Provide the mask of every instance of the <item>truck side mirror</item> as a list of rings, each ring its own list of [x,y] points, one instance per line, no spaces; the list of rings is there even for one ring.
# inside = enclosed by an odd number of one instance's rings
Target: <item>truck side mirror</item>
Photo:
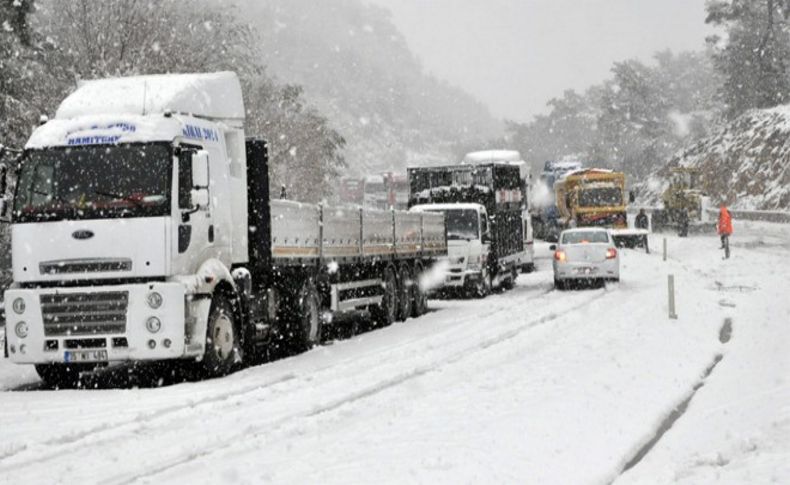
[[[209,183],[209,153],[203,149],[192,154],[191,162],[192,174],[192,182],[193,188],[208,189]]]
[[[629,203],[633,204],[636,200],[636,195],[634,191],[630,191],[629,194]]]
[[[194,208],[198,210],[202,209],[204,210],[209,207],[209,196],[208,189],[204,188],[193,188],[190,193],[190,200],[191,204]]]

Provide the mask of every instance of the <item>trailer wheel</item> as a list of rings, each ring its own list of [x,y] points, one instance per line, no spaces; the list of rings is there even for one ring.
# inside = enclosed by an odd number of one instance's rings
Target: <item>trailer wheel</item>
[[[426,313],[427,311],[427,294],[423,289],[419,283],[420,278],[423,272],[423,268],[421,264],[416,264],[414,272],[414,283],[413,288],[414,302],[412,308],[412,316],[416,318]]]
[[[203,373],[210,377],[218,377],[226,375],[231,372],[234,366],[242,361],[242,353],[236,313],[230,300],[220,292],[213,296],[212,305],[207,326],[206,347],[201,366]]]
[[[66,389],[72,389],[78,387],[80,383],[80,373],[93,370],[95,366],[83,364],[69,364],[53,363],[51,364],[35,364],[35,370],[46,386],[53,388]]]
[[[321,302],[319,294],[316,287],[312,281],[308,280],[303,285],[297,298],[296,305],[297,331],[296,340],[296,344],[301,351],[308,350],[317,345],[320,345],[322,337]]]
[[[387,326],[392,324],[396,319],[398,308],[398,288],[397,281],[394,270],[388,267],[384,272],[383,277],[383,292],[381,304],[373,307],[371,312],[374,323],[379,326]]]
[[[407,265],[402,265],[399,272],[398,299],[398,321],[404,321],[412,315],[414,294],[414,287],[412,273]]]

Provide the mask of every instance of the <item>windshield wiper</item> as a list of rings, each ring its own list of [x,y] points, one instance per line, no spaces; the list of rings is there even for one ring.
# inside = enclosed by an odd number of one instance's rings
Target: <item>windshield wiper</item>
[[[97,195],[99,195],[125,201],[135,205],[136,207],[140,208],[144,207],[141,201],[131,197],[113,193],[109,192],[105,192],[96,190],[93,192]]]

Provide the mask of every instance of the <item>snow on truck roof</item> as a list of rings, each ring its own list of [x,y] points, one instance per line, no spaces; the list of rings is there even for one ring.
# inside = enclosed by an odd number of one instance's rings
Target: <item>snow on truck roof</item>
[[[245,116],[241,87],[237,75],[231,71],[201,74],[167,74],[93,80],[80,82],[79,87],[62,102],[56,113],[56,119],[71,119],[79,117],[99,115],[147,115],[161,113],[169,110],[174,113],[189,114],[199,117],[228,120],[243,120]]]
[[[523,162],[523,159],[518,151],[510,150],[487,150],[468,153],[464,158],[462,162],[464,164],[470,164],[494,162]]]
[[[416,205],[409,209],[410,211],[415,212],[444,211],[449,210],[485,210],[481,204],[473,203],[444,203],[442,204],[426,204]]]

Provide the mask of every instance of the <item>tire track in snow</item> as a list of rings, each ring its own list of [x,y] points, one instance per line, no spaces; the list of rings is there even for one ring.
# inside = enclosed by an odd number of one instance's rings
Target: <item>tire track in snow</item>
[[[55,459],[84,450],[76,445],[85,440],[89,440],[90,446],[98,446],[114,442],[120,430],[124,428],[131,428],[130,433],[142,429],[148,424],[169,416],[174,416],[184,411],[199,412],[200,408],[267,391],[275,386],[292,381],[299,381],[307,384],[321,374],[342,367],[355,366],[361,361],[378,354],[393,354],[400,350],[440,336],[449,333],[453,334],[479,322],[480,314],[476,313],[446,328],[440,333],[428,333],[419,337],[400,342],[381,351],[370,351],[354,357],[338,361],[311,371],[309,375],[302,376],[291,372],[266,382],[248,386],[226,393],[210,396],[182,404],[169,406],[146,413],[139,414],[124,420],[103,423],[75,432],[70,432],[48,440],[33,444],[21,444],[13,447],[4,454],[0,455],[0,472],[6,472],[41,463],[41,461]],[[532,293],[533,288],[522,287],[525,291],[514,291],[494,296],[502,306],[485,314],[487,318],[512,308],[506,303],[514,298],[524,297],[524,293]],[[523,302],[530,303],[552,293],[552,288],[541,288],[535,296]],[[4,466],[3,463],[26,453],[35,454],[32,458]],[[387,365],[387,359],[380,359],[382,366]],[[49,453],[45,453],[47,448],[57,448]],[[227,407],[236,407],[235,403],[228,403]],[[102,438],[101,433],[110,435]],[[299,355],[290,358],[299,359]]]
[[[372,397],[410,381],[471,357],[478,353],[509,341],[529,330],[554,321],[568,314],[572,313],[597,300],[601,295],[596,291],[596,294],[580,303],[561,312],[553,312],[507,331],[485,339],[477,344],[455,352],[449,356],[414,368],[410,370],[334,399],[328,401],[306,412],[294,413],[276,420],[248,427],[244,431],[200,451],[186,454],[149,470],[144,473],[130,477],[116,477],[107,481],[111,483],[125,485],[152,478],[160,474],[199,459],[205,458],[239,443],[239,439],[246,438],[256,439],[268,432],[275,431],[294,419],[304,419],[332,412],[352,403]],[[605,292],[603,296],[607,296],[613,293]]]

